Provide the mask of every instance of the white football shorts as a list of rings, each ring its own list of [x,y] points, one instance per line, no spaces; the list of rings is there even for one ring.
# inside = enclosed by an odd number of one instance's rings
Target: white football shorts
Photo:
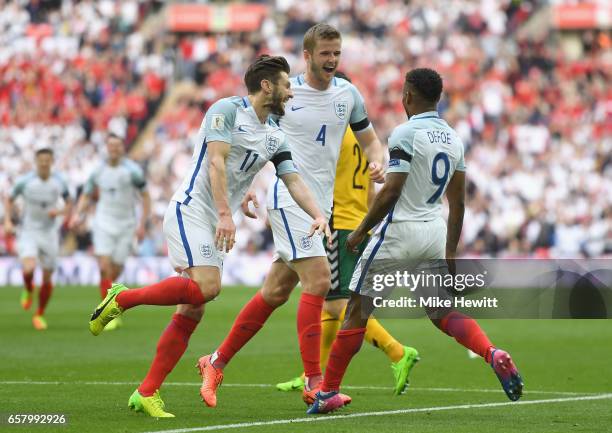
[[[288,207],[276,209],[268,209],[268,215],[273,234],[275,249],[274,261],[281,259],[288,264],[297,259],[312,257],[327,257],[323,242],[323,236],[316,234],[310,237],[308,235],[312,226],[313,220],[307,213],[298,206],[288,206]]]
[[[176,271],[180,273],[186,269],[197,266],[215,266],[222,272],[224,253],[215,248],[215,227],[211,224],[206,222],[193,208],[172,200],[166,211],[163,223],[163,230],[168,246],[168,254],[171,264]]]
[[[417,273],[422,271],[430,273],[447,273],[445,258],[447,228],[443,217],[430,221],[419,221],[382,223],[370,240],[356,266],[349,287],[350,291],[371,297],[388,297],[395,287],[380,287],[381,276],[407,271]],[[374,288],[376,278],[378,281],[377,288]]]
[[[29,258],[37,258],[42,268],[46,270],[53,270],[57,265],[57,260],[59,252],[59,232],[57,229],[45,230],[26,230],[21,231],[18,235],[17,244],[18,253],[20,259]]]

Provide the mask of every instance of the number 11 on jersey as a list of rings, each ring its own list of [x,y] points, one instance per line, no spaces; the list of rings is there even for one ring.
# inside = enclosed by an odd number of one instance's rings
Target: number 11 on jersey
[[[246,151],[246,156],[239,169],[241,171],[247,172],[254,164],[256,161],[259,155],[251,150],[250,149]],[[251,155],[253,155],[253,158],[251,162],[247,165],[247,163]]]
[[[326,124],[322,125],[320,130],[315,140],[316,141],[320,142],[322,146],[325,146],[326,132]]]

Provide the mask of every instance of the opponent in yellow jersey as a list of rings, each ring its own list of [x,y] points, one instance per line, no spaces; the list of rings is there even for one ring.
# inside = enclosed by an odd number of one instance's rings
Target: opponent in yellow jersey
[[[374,197],[374,189],[368,173],[368,163],[361,149],[353,132],[349,127],[345,134],[339,156],[334,189],[334,197],[332,214],[335,229],[354,230],[360,223],[367,212],[369,201]]]
[[[344,136],[337,165],[331,225],[332,231],[332,247],[327,250],[331,271],[331,289],[327,295],[322,314],[321,357],[321,368],[326,366],[332,344],[341,325],[347,303],[350,297],[349,284],[358,259],[367,244],[368,238],[359,246],[359,254],[354,254],[348,251],[345,246],[348,236],[362,221],[368,210],[368,205],[375,195],[373,186],[368,173],[368,163],[350,126]],[[395,380],[394,395],[402,394],[407,385],[410,371],[418,359],[418,352],[413,348],[402,345],[387,332],[375,318],[371,317],[367,322],[365,338],[369,343],[382,350],[390,359]],[[284,391],[303,389],[303,376],[287,382],[277,384],[277,389]]]
[[[367,212],[370,194],[374,195],[374,189],[367,170],[368,162],[364,157],[353,131],[348,127],[343,140],[337,165],[331,225],[332,231],[332,247],[327,251],[331,269],[332,279],[331,289],[325,300],[342,299],[347,299],[351,296],[348,287],[358,257],[367,244],[367,239],[359,248],[360,254],[353,254],[344,249],[346,238],[360,223]]]

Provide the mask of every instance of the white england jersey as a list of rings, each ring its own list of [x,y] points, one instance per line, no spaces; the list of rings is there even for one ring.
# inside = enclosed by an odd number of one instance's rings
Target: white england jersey
[[[146,185],[143,171],[137,163],[123,157],[117,165],[112,166],[105,162],[96,169],[89,178],[84,187],[84,193],[91,195],[97,188],[98,198],[94,222],[94,227],[110,233],[119,233],[135,226],[136,220],[135,204],[138,198],[139,192],[143,190]]]
[[[334,78],[328,89],[323,91],[315,89],[306,84],[303,74],[290,79],[294,97],[286,104],[285,110],[286,114],[280,120],[280,127],[286,135],[291,147],[293,159],[301,176],[313,194],[320,209],[329,218],[331,214],[336,167],[343,138],[348,125],[356,132],[362,131],[370,126],[362,96],[354,85],[344,79]],[[276,179],[268,189],[267,205],[271,210],[296,205],[284,185]]]
[[[455,171],[465,171],[464,146],[458,134],[440,117],[436,111],[431,111],[412,116],[408,121],[395,128],[389,139],[390,160],[387,172],[398,172],[409,173],[400,197],[392,212],[391,222],[412,221],[430,221],[442,216],[442,198],[447,186]]]
[[[60,198],[66,200],[69,196],[68,188],[66,183],[60,175],[55,173],[45,180],[39,177],[34,171],[18,178],[10,193],[11,200],[15,200],[20,194],[23,198],[22,230],[52,230],[58,228],[58,217],[48,217],[49,210],[54,209],[59,205]]]
[[[259,120],[248,98],[235,96],[219,100],[209,108],[202,122],[189,170],[182,184],[171,199],[195,209],[203,214],[207,222],[215,226],[218,220],[218,214],[212,194],[207,153],[207,143],[215,141],[225,142],[231,145],[229,154],[226,160],[227,193],[232,213],[237,211],[244,196],[258,171],[270,160],[275,164],[278,175],[297,172],[291,159],[291,154],[285,135],[271,118],[262,124]]]

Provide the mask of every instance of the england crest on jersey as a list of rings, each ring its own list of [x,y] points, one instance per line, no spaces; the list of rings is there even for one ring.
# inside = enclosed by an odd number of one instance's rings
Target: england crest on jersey
[[[278,137],[272,135],[268,135],[266,141],[266,150],[271,154],[275,154],[280,146],[280,141]]]
[[[348,110],[348,103],[345,101],[334,101],[334,103],[335,113],[338,118],[342,120],[345,120]]]
[[[302,236],[300,240],[300,244],[301,248],[305,250],[309,250],[313,245],[313,241],[311,236],[309,236],[305,235],[307,236]]]
[[[211,246],[207,244],[200,244],[199,249],[201,254],[204,258],[208,258],[212,257],[213,252]]]

